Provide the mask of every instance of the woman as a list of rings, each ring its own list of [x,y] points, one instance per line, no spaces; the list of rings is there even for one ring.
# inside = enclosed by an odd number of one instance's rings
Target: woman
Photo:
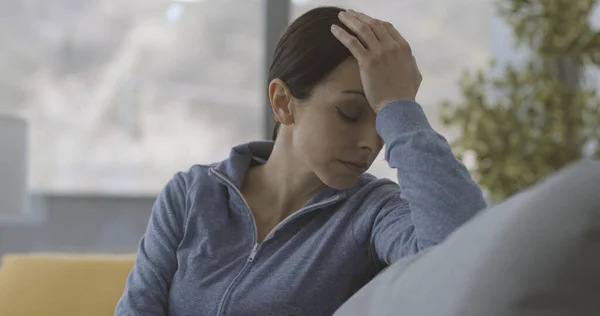
[[[420,106],[414,100],[422,79],[408,44],[392,26],[363,14],[326,6],[307,12],[291,24],[278,43],[270,70],[269,96],[275,118],[280,126],[275,142],[253,142],[234,147],[228,160],[209,166],[194,166],[187,172],[177,174],[161,193],[153,209],[147,231],[140,243],[136,262],[115,315],[330,315],[347,299],[386,266],[405,256],[436,244],[485,206],[481,192],[464,167],[453,155],[447,142],[431,128]],[[398,179],[402,186],[364,173],[385,143],[388,164],[398,170]]]

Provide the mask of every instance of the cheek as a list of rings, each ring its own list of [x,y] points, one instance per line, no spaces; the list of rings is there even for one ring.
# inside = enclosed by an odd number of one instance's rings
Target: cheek
[[[351,136],[352,130],[348,128],[348,124],[344,124],[333,118],[325,117],[321,116],[321,117],[308,121],[301,128],[301,136],[301,141],[306,148],[312,150],[319,150],[319,154],[324,151],[329,152],[337,150],[346,145],[344,145]],[[315,154],[318,152],[312,152]]]
[[[314,117],[306,117],[294,127],[294,147],[297,155],[301,157],[312,169],[316,168],[320,165],[328,164],[337,151],[338,153],[344,146],[344,129],[339,126],[340,122],[332,122],[331,118],[327,118],[322,114]]]
[[[304,152],[321,153],[328,145],[325,138],[327,138],[322,136],[327,134],[327,126],[323,124],[320,121],[316,120],[315,121],[307,122],[303,124],[299,124],[295,127],[294,132],[294,142],[297,147]]]

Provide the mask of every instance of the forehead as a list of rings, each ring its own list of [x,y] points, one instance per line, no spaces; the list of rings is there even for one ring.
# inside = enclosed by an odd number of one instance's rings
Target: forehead
[[[359,71],[358,65],[355,58],[348,58],[337,67],[329,74],[327,78],[323,83],[323,88],[325,88],[331,92],[347,90],[351,90],[362,91],[362,86]]]

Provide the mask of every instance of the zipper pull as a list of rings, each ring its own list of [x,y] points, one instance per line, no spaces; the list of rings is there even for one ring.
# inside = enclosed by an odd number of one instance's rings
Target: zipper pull
[[[253,261],[255,257],[259,247],[259,243],[254,244],[254,245],[248,258],[248,262],[253,262]]]

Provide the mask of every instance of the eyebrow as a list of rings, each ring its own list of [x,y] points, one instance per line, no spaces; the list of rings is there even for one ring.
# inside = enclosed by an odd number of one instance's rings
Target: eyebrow
[[[357,94],[363,97],[364,98],[366,98],[365,94],[364,93],[364,92],[357,90],[344,90],[343,93],[346,94]]]

